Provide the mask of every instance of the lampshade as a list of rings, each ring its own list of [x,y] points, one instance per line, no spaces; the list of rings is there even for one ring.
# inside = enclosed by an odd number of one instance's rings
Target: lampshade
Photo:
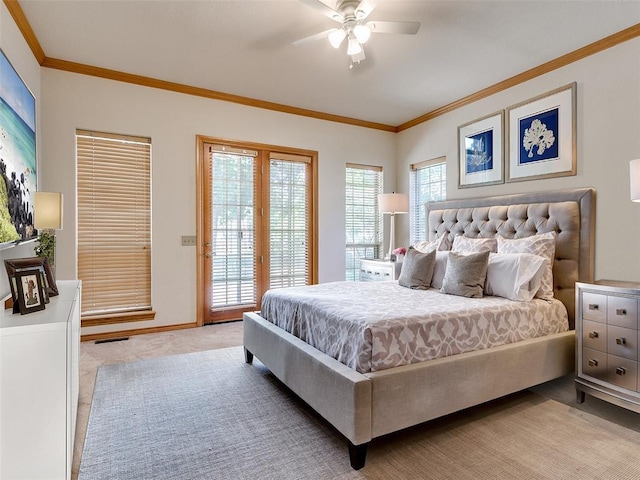
[[[342,29],[337,29],[330,33],[328,36],[329,41],[332,46],[337,49],[339,47],[346,36],[346,32],[341,28]]]
[[[409,213],[409,198],[407,194],[397,193],[391,193],[389,194],[379,194],[378,197],[379,212],[392,214],[401,213]]]
[[[352,35],[350,35],[348,39],[348,43],[347,54],[350,55],[355,55],[359,54],[362,50],[362,48],[360,44],[356,38]]]
[[[36,229],[63,229],[63,194],[55,192],[36,192],[34,202],[34,225]]]
[[[630,161],[630,197],[631,201],[636,202],[640,202],[640,159],[635,159]]]
[[[367,25],[359,24],[354,27],[353,32],[356,38],[360,44],[366,43],[370,37],[371,33],[370,29]]]

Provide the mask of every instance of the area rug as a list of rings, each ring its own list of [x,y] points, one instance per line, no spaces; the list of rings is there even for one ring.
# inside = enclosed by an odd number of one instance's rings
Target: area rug
[[[619,426],[595,416],[527,391],[375,440],[370,445],[365,467],[357,472],[350,468],[345,439],[285,387],[256,359],[253,365],[245,364],[241,346],[225,349],[165,357],[131,363],[102,366],[98,371],[79,474],[79,480],[99,480],[302,479],[457,479],[640,479],[640,433]]]

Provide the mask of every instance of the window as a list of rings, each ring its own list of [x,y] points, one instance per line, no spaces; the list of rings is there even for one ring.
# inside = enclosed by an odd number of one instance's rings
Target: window
[[[430,202],[446,200],[446,156],[411,165],[410,180],[410,244],[414,244],[419,241],[427,239],[425,211],[424,204]]]
[[[154,318],[151,306],[151,140],[146,138],[78,130],[76,134],[77,154],[78,264],[78,276],[82,281],[82,310],[83,320],[94,320],[93,324],[112,323],[114,319],[124,321],[140,320]]]
[[[379,259],[382,248],[382,216],[378,210],[378,194],[382,193],[382,168],[380,167],[351,164],[346,165],[346,198],[345,202],[346,216],[345,226],[346,236],[346,272],[345,279],[350,280],[358,280],[360,267],[359,263],[360,258]]]

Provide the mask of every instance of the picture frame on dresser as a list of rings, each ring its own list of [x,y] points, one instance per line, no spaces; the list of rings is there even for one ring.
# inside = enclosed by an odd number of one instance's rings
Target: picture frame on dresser
[[[13,278],[18,270],[41,267],[44,273],[44,280],[43,285],[47,292],[48,297],[58,296],[58,289],[53,271],[47,257],[33,257],[6,259],[4,262],[6,271],[9,278],[13,299],[17,300],[17,294],[15,282]]]
[[[16,286],[18,297],[18,302],[20,314],[27,314],[45,309],[45,305],[43,280],[43,276],[39,267],[25,269],[21,269],[15,272]]]

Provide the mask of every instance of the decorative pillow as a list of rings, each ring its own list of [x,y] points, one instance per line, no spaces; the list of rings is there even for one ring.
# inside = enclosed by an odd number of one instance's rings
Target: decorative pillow
[[[480,252],[486,250],[493,253],[497,252],[497,238],[472,238],[461,235],[455,235],[453,242],[452,251],[456,252],[473,253]]]
[[[464,254],[451,251],[448,258],[447,265],[442,287],[440,291],[444,293],[467,297],[474,297],[478,298],[483,296],[483,288],[485,283],[487,270],[488,260],[490,252],[487,250],[477,253]]]
[[[492,253],[489,257],[484,294],[489,295],[500,296],[515,301],[529,301],[533,299],[540,286],[540,281],[546,265],[546,259],[540,256],[526,253],[507,254],[503,253],[496,254]]]
[[[448,259],[449,251],[436,251],[436,259],[434,271],[433,276],[431,282],[431,287],[434,288],[441,289],[446,270]]]
[[[415,289],[428,289],[430,286],[435,266],[436,252],[435,250],[428,253],[422,253],[410,246],[402,263],[401,272],[398,279],[398,284],[404,287]]]
[[[556,236],[556,232],[549,232],[547,233],[534,235],[527,237],[515,239],[509,239],[499,236],[496,237],[498,241],[498,253],[528,253],[541,256],[546,260],[543,273],[541,277],[540,286],[535,296],[543,299],[550,300],[554,298],[553,279],[553,274],[552,270],[555,254]]]
[[[414,248],[420,252],[427,253],[433,250],[440,251],[445,251],[450,250],[450,244],[448,239],[448,235],[444,235],[432,241],[425,241],[419,242],[414,245]]]

